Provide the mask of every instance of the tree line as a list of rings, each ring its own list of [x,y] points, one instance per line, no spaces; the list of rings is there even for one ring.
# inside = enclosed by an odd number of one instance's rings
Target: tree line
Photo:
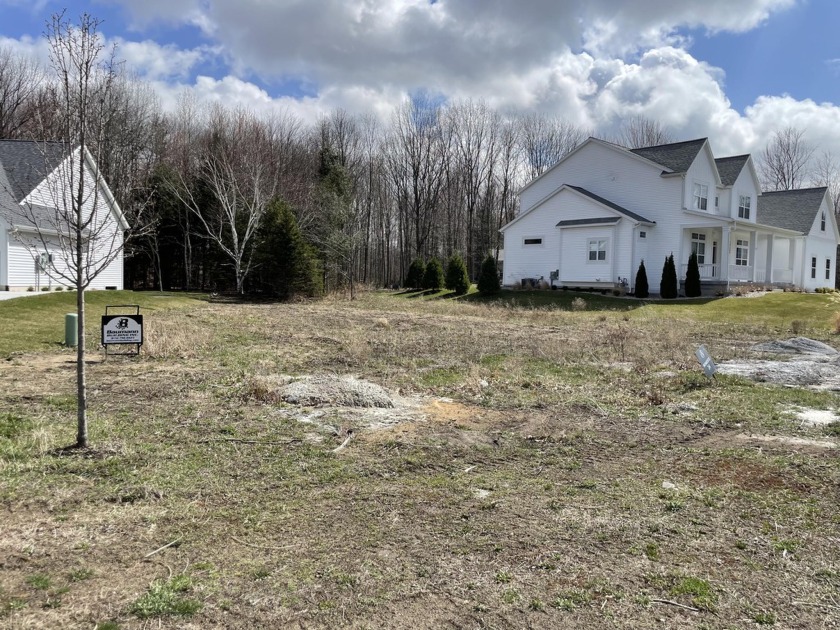
[[[536,113],[504,115],[481,101],[467,99],[444,102],[421,94],[405,100],[385,123],[372,115],[354,115],[337,108],[310,125],[288,112],[260,115],[245,108],[199,103],[185,91],[173,112],[164,112],[152,87],[114,64],[109,85],[88,102],[89,115],[101,121],[101,133],[88,138],[104,176],[137,235],[126,248],[126,286],[136,288],[185,289],[269,293],[283,296],[343,290],[352,295],[358,285],[402,286],[412,261],[462,257],[470,280],[478,280],[482,261],[502,248],[499,229],[517,213],[517,191],[597,132],[556,117]],[[62,87],[39,66],[7,49],[0,49],[0,138],[61,139]],[[827,153],[816,161],[798,129],[778,131],[758,161],[764,185],[770,190],[807,181],[834,186],[840,180],[833,157]],[[610,140],[631,148],[665,143],[675,139],[659,122],[639,117],[627,120]]]

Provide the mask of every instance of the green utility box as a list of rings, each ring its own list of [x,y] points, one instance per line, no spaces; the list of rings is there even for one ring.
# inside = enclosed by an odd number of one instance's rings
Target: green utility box
[[[65,345],[68,347],[76,347],[78,343],[77,325],[78,327],[78,315],[75,313],[69,313],[65,315]]]

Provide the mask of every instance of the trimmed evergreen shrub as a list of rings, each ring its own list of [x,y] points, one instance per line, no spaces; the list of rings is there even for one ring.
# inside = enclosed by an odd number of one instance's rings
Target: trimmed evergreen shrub
[[[454,254],[449,260],[447,266],[445,282],[445,288],[455,292],[456,295],[463,295],[467,293],[470,285],[468,273],[465,263],[459,254]]]
[[[678,295],[678,282],[673,254],[670,254],[666,259],[663,267],[662,276],[660,284],[660,297],[664,299],[675,299]]]
[[[692,252],[688,261],[685,283],[685,293],[686,297],[697,297],[701,296],[701,288],[700,273],[696,253]]]
[[[423,282],[426,269],[424,262],[418,258],[413,261],[410,266],[404,283],[404,287],[410,289],[419,289],[423,288]]]
[[[480,293],[485,294],[492,294],[496,293],[501,289],[496,262],[495,258],[490,254],[483,262],[481,268],[477,286]]]
[[[638,298],[645,298],[649,297],[649,286],[644,261],[642,260],[636,275],[634,286],[635,286],[635,296]]]
[[[440,290],[444,285],[444,277],[442,265],[437,258],[432,258],[426,266],[425,273],[423,277],[423,284],[422,288],[426,290]]]

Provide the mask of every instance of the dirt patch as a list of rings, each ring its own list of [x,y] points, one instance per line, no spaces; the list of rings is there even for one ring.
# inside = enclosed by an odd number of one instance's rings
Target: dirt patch
[[[757,462],[749,461],[740,461],[732,459],[719,461],[714,467],[703,471],[700,476],[703,483],[707,485],[719,486],[732,485],[745,490],[760,491],[789,488],[801,490],[801,484],[797,484],[786,478],[778,472],[770,469]]]
[[[744,377],[754,381],[793,387],[806,387],[811,389],[836,391],[840,390],[840,367],[837,350],[824,343],[804,337],[796,337],[786,340],[775,340],[754,345],[751,349],[756,352],[780,355],[789,355],[798,357],[789,361],[775,360],[747,360],[722,362],[718,367],[719,373]]]
[[[811,447],[821,449],[832,449],[837,448],[837,444],[833,442],[825,440],[817,440],[787,436],[771,435],[755,435],[739,434],[735,436],[737,440],[755,442],[776,443],[800,447]]]

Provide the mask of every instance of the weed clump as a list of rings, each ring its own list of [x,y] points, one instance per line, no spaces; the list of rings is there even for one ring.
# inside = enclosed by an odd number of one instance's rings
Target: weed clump
[[[148,592],[142,596],[131,605],[130,612],[143,619],[154,617],[169,615],[191,616],[201,608],[201,603],[196,600],[185,597],[184,594],[192,588],[192,579],[186,575],[179,575],[165,581],[158,580],[151,585]]]

